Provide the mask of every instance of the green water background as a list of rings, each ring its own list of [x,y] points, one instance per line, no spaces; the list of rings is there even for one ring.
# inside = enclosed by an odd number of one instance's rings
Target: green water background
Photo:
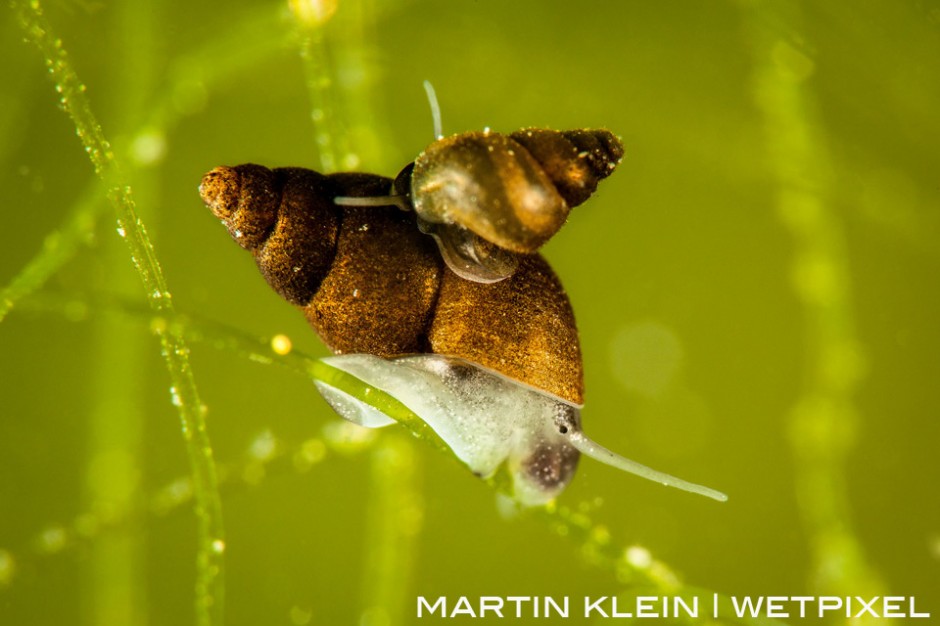
[[[219,164],[353,168],[392,176],[433,138],[422,79],[435,83],[447,132],[477,129],[608,127],[623,137],[627,157],[544,251],[571,296],[581,334],[586,376],[585,430],[598,441],[637,460],[729,493],[723,506],[584,462],[559,506],[590,517],[589,535],[613,551],[640,544],[669,567],[661,593],[674,573],[688,584],[731,595],[915,595],[921,607],[940,616],[940,477],[938,412],[940,163],[940,6],[929,2],[340,2],[337,14],[321,29],[303,30],[282,3],[54,2],[42,6],[86,91],[152,240],[176,310],[260,338],[287,333],[296,349],[316,357],[327,354],[298,313],[276,296],[197,198],[200,175]],[[115,216],[35,45],[26,41],[14,10],[4,9],[1,26],[0,149],[4,228],[0,229],[0,285],[10,285],[34,257],[56,250],[76,209],[81,245],[47,281],[16,302],[0,327],[0,623],[193,623],[198,536],[187,451],[143,288],[117,231]],[[412,624],[416,595],[611,595],[634,590],[629,573],[603,566],[573,528],[537,515],[507,517],[488,486],[442,455],[402,433],[352,441],[307,379],[196,341],[189,354],[221,479],[227,624]]]

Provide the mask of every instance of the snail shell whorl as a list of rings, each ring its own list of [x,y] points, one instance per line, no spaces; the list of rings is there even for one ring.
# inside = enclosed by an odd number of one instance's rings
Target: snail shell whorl
[[[523,146],[542,166],[571,209],[587,200],[595,192],[599,182],[611,174],[622,158],[624,153],[622,143],[614,134],[607,130],[588,129],[567,131],[556,131],[544,129],[530,128],[511,133],[510,137]]]
[[[505,135],[485,132],[469,132],[436,141],[416,159],[411,178],[410,196],[416,212],[421,218],[429,222],[457,224],[470,230],[484,239],[513,252],[524,253],[534,252],[564,224],[568,213],[568,207],[540,165],[522,146]]]
[[[328,346],[336,353],[366,353],[386,357],[429,351],[426,333],[440,287],[442,261],[432,240],[418,231],[412,215],[394,208],[388,209],[346,207],[332,267],[316,294],[303,311]],[[386,192],[389,181],[385,179]]]
[[[557,277],[543,258],[536,254],[523,256],[518,270],[512,277],[498,283],[484,284],[464,280],[449,271],[444,274],[437,306],[429,334],[432,351],[439,354],[456,355],[579,405],[583,404],[583,372],[579,341],[573,313],[568,299]]]
[[[218,167],[204,175],[199,188],[203,201],[225,225],[233,239],[242,247],[252,251],[262,245],[276,219],[281,194],[273,171],[262,166],[247,164],[234,167]]]
[[[273,170],[256,165],[249,164],[214,169],[204,177],[200,189],[204,201],[225,224],[233,238],[243,247],[251,251],[260,270],[270,285],[283,297],[293,304],[302,305],[307,303],[317,291],[332,262],[340,225],[339,213],[332,201],[331,184],[328,178],[313,171],[297,168],[281,168]]]

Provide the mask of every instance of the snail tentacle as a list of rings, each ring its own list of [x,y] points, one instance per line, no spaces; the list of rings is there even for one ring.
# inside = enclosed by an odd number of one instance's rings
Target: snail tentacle
[[[412,207],[407,197],[399,195],[386,195],[382,196],[362,196],[358,197],[350,196],[338,196],[333,199],[335,204],[340,206],[363,207],[375,207],[394,206],[404,211],[411,211]]]
[[[627,458],[621,456],[592,440],[579,430],[568,429],[566,436],[571,445],[584,455],[611,466],[661,484],[707,497],[717,501],[724,502],[728,500],[728,496],[720,491],[684,480],[659,471]]]

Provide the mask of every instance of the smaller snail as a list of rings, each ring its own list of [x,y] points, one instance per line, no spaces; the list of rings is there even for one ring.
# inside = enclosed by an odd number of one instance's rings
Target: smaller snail
[[[506,135],[488,130],[462,133],[445,138],[441,137],[439,111],[430,85],[425,83],[434,114],[436,140],[398,174],[388,195],[363,198],[338,197],[336,203],[348,206],[371,206],[392,204],[416,213],[419,230],[434,237],[448,266],[462,278],[487,283],[505,279],[518,268],[518,254],[533,254],[564,225],[571,209],[587,200],[595,191],[600,181],[611,174],[623,157],[623,145],[609,130],[586,129],[563,131],[535,128],[526,128]]]

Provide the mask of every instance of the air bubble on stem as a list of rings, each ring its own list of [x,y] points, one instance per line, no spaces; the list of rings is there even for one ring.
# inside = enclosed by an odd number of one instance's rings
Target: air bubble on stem
[[[631,546],[626,551],[624,556],[627,562],[634,567],[641,570],[650,568],[652,561],[652,556],[648,549],[641,546]]]
[[[171,399],[172,404],[177,407],[181,407],[183,403],[181,398],[176,387],[171,385],[170,389]]]

